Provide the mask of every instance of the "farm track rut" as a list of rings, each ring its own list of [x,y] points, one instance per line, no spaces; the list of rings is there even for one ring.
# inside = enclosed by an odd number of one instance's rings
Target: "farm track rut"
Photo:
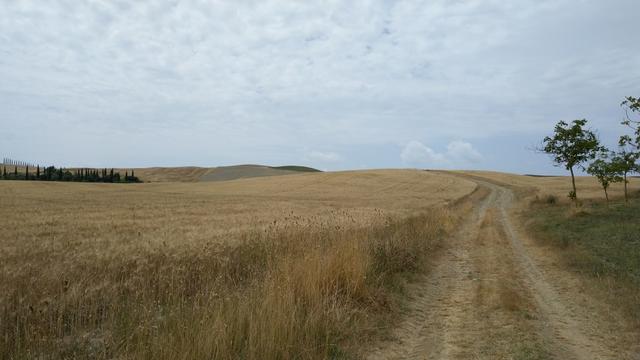
[[[620,320],[603,304],[583,294],[577,281],[553,266],[553,260],[538,247],[532,246],[516,222],[512,222],[511,209],[515,204],[513,192],[508,188],[486,181],[472,178],[479,186],[488,189],[488,195],[476,203],[472,213],[435,262],[427,275],[410,285],[408,305],[402,321],[395,330],[391,339],[377,345],[366,358],[371,359],[511,359],[515,358],[596,359],[640,359],[637,346],[632,345],[637,334],[627,333],[617,327]]]

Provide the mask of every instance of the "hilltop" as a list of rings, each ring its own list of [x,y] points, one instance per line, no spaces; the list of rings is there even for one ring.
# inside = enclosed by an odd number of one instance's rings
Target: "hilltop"
[[[312,172],[319,172],[321,171],[310,167],[292,165],[271,167],[270,166],[250,164],[215,167],[162,167],[140,168],[134,169],[136,174],[143,182],[190,182],[213,181],[223,181],[247,178],[289,175]]]

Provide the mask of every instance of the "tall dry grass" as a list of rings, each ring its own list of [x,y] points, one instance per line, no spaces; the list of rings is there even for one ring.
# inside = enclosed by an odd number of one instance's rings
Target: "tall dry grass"
[[[455,219],[448,210],[440,208],[415,217],[382,221],[370,226],[340,227],[328,220],[324,226],[303,227],[275,225],[243,233],[241,241],[228,245],[213,243],[191,243],[176,247],[180,239],[144,243],[129,239],[118,243],[98,241],[89,246],[68,241],[30,242],[30,246],[13,245],[3,250],[0,284],[0,358],[44,358],[253,359],[314,359],[357,356],[362,341],[377,333],[382,319],[397,308],[393,294],[402,275],[424,270],[425,259],[437,249],[439,242],[454,226]]]

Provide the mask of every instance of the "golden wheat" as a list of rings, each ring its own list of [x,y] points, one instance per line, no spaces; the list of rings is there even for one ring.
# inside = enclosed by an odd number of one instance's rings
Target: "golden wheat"
[[[288,358],[317,359],[358,352],[357,340],[371,336],[383,316],[395,308],[390,286],[403,272],[422,271],[425,257],[432,253],[455,221],[445,205],[475,189],[471,183],[445,176],[413,171],[382,171],[374,172],[299,175],[268,179],[254,179],[212,184],[137,184],[133,185],[0,182],[2,225],[0,231],[1,278],[0,283],[0,358],[128,358],[171,359],[218,358],[277,359]]]

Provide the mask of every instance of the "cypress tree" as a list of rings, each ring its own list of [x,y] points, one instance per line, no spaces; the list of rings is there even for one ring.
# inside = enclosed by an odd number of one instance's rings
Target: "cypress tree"
[[[40,169],[39,165],[37,165],[36,176],[36,177],[39,181],[40,177]]]
[[[112,182],[113,182],[114,176],[114,170],[112,167],[110,171],[109,181]]]
[[[17,178],[18,173],[17,166],[15,166],[14,169],[14,176]]]
[[[25,180],[29,180],[29,166],[26,166]]]
[[[3,178],[6,179],[7,177],[6,166],[3,166]]]

